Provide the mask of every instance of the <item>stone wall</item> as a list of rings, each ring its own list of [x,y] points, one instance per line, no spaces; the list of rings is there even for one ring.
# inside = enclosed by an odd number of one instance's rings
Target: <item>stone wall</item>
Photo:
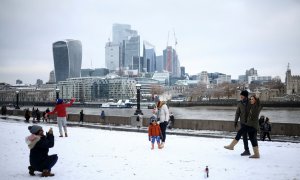
[[[180,119],[175,120],[174,128],[182,129],[197,130],[205,130],[224,131],[235,132],[238,131],[234,129],[234,121],[202,120]],[[90,115],[86,114],[84,117],[84,122],[107,124],[119,126],[123,125],[134,126],[139,123],[133,121],[137,118],[133,117],[111,116],[107,116],[102,120],[99,115]],[[272,130],[271,134],[274,135],[299,136],[300,136],[300,124],[282,123],[272,123]],[[24,116],[25,111],[21,110],[8,110],[6,115]],[[75,122],[79,122],[79,114],[69,114],[68,121]],[[149,123],[149,118],[144,118],[142,124],[145,128]],[[51,117],[54,118],[56,117]]]

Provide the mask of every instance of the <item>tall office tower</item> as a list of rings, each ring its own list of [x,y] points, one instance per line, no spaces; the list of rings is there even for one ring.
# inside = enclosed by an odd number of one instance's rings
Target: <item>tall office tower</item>
[[[160,56],[156,56],[156,71],[161,72],[165,71],[164,70],[163,56],[161,54]]]
[[[122,63],[122,67],[126,69],[133,69],[133,59],[135,58],[139,58],[140,56],[140,36],[137,35],[137,36],[128,37],[128,40],[124,40],[123,43],[123,51],[124,57]]]
[[[144,72],[155,72],[156,70],[156,58],[155,47],[153,45],[146,41],[144,41],[143,44],[143,59],[144,61],[142,67],[143,65],[143,69],[147,70]]]
[[[180,69],[181,78],[185,77],[186,73],[185,72],[185,67],[183,66],[181,66]]]
[[[176,50],[173,49],[172,46],[168,46],[164,51],[163,49],[163,64],[164,70],[170,72],[172,77],[180,77],[180,63],[178,59],[178,54],[177,56]]]
[[[80,41],[78,40],[74,40],[66,39],[68,40],[58,41],[54,43],[53,44],[53,50],[55,78],[56,78],[56,83],[60,81],[64,81],[68,78],[80,77],[81,66],[82,60],[82,46]]]
[[[132,36],[136,36],[137,35],[137,31],[133,30],[131,30],[131,25],[125,24],[113,24],[112,30],[113,32],[112,37],[113,39],[113,43],[117,43],[119,44],[123,42],[123,40],[128,40],[128,37]]]
[[[113,44],[119,44],[120,48],[120,53],[119,51],[120,56],[119,59],[120,65],[119,63],[120,69],[133,69],[133,59],[139,58],[140,56],[140,37],[137,32],[136,30],[131,30],[131,26],[127,24],[113,24],[113,29],[112,27],[113,34],[112,36],[113,40]],[[107,57],[106,61],[110,61],[107,59],[109,59],[107,55],[105,56]],[[118,53],[113,53],[116,54]]]
[[[121,52],[121,48],[119,43],[107,42],[105,48],[105,64],[106,68],[110,70],[111,71],[115,71],[119,69],[120,69],[120,62]]]

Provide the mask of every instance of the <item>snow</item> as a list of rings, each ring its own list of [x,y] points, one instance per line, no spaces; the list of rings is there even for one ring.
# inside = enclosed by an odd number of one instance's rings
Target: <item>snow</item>
[[[300,180],[300,144],[298,143],[259,141],[261,159],[252,159],[240,156],[240,154],[243,150],[243,145],[240,141],[233,152],[222,147],[230,143],[231,139],[210,138],[168,135],[164,149],[158,149],[156,144],[154,150],[150,150],[150,144],[146,133],[114,131],[98,129],[91,129],[83,127],[68,127],[68,131],[69,137],[59,138],[57,125],[49,124],[40,124],[46,132],[51,127],[53,127],[55,138],[55,146],[51,148],[49,154],[58,154],[59,158],[57,164],[51,169],[55,176],[47,178],[64,180],[71,179],[84,179],[95,180],[103,179],[107,180],[132,179],[140,180],[155,179],[177,179],[194,180],[204,179],[204,170],[207,165],[210,173],[209,179],[236,180],[244,179]],[[21,122],[14,121],[0,120],[0,136],[1,140],[0,147],[0,175],[0,179],[6,180],[13,179],[36,179],[40,178],[40,173],[36,171],[36,176],[33,177],[28,174],[27,168],[29,164],[29,150],[25,142],[25,137],[29,135],[28,124]]]

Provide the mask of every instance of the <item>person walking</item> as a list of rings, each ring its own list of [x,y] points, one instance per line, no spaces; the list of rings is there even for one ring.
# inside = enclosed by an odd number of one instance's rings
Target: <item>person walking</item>
[[[248,92],[247,90],[242,90],[240,94],[240,99],[242,99],[238,102],[235,115],[234,125],[235,129],[238,127],[238,120],[240,120],[240,129],[244,127],[246,122],[247,114],[247,112],[250,106],[249,107]],[[243,136],[244,152],[240,154],[242,155],[240,156],[247,156],[251,155],[249,150],[248,141],[247,132],[245,132],[241,135]]]
[[[80,119],[79,124],[81,122],[83,125],[84,115],[83,110],[81,110],[80,113]]]
[[[168,124],[169,118],[169,110],[165,102],[160,100],[158,96],[156,98],[157,106],[156,104],[157,110],[157,114],[158,122],[160,126],[162,137],[161,149],[162,148],[163,148],[165,143],[166,137],[166,129]]]
[[[260,140],[264,139],[263,138],[263,134],[264,128],[263,126],[265,121],[265,117],[262,115],[261,117],[260,115],[259,122],[259,130]]]
[[[158,147],[158,149],[161,149],[160,138],[161,134],[161,130],[159,125],[157,123],[157,119],[153,116],[150,118],[151,124],[149,124],[148,129],[148,137],[150,142],[151,140],[151,150],[155,149],[154,148],[154,144],[156,140]]]
[[[39,109],[37,107],[36,112],[36,116],[37,122],[40,122],[41,116]]]
[[[44,132],[41,126],[35,125],[32,126],[29,126],[28,129],[30,131],[31,135],[25,138],[25,140],[30,150],[29,160],[30,162],[30,166],[28,167],[29,173],[32,177],[33,176],[35,175],[34,171],[38,171],[42,172],[41,176],[43,177],[54,176],[54,174],[50,172],[52,168],[56,163],[58,159],[57,153],[49,156],[48,153],[50,148],[54,147],[54,140],[53,131],[51,127],[48,132],[44,136]]]
[[[264,141],[266,136],[268,137],[269,141],[271,141],[270,135],[271,129],[271,124],[268,117],[267,116],[263,125],[263,132],[262,141]]]
[[[104,110],[102,110],[100,116],[100,117],[104,124],[105,124],[105,114]]]
[[[254,95],[253,94],[250,98],[250,106],[248,114],[245,125],[238,131],[236,136],[230,144],[226,146],[224,146],[225,149],[234,150],[234,147],[238,142],[243,134],[246,132],[248,133],[250,141],[252,145],[254,153],[254,155],[248,157],[251,158],[260,158],[259,150],[258,148],[257,133],[259,126],[258,117],[259,119],[259,114],[262,108],[260,104],[259,98],[258,98]]]
[[[50,114],[54,114],[57,113],[57,119],[60,135],[59,137],[63,137],[63,132],[62,128],[64,129],[65,137],[68,137],[67,130],[67,121],[66,116],[67,118],[66,108],[72,106],[75,100],[73,97],[69,103],[65,103],[64,104],[63,99],[57,99],[55,108],[53,110],[46,114],[46,115]]]
[[[25,118],[25,122],[29,123],[30,116],[30,112],[29,109],[25,109],[25,116],[24,114]]]

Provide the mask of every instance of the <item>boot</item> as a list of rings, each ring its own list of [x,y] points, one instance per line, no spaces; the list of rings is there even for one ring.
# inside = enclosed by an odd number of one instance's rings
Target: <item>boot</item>
[[[65,133],[65,137],[68,137],[67,133]]]
[[[163,148],[159,142],[158,145],[158,149],[162,149]]]
[[[164,148],[164,143],[163,141],[160,145],[160,149]]]
[[[45,169],[45,171],[44,169],[41,176],[43,177],[54,176],[54,174],[50,172],[50,171]]]
[[[32,166],[28,166],[29,173],[31,176],[35,176],[34,172],[34,168]]]
[[[250,151],[249,150],[245,150],[242,154],[241,152],[241,156],[247,156],[251,155]]]
[[[234,146],[239,142],[235,139],[234,138],[230,145],[224,146],[225,149],[234,150]]]
[[[253,146],[254,155],[248,157],[251,158],[260,158],[260,156],[258,146],[254,147]]]
[[[152,142],[151,144],[151,150],[155,149],[154,148],[154,144]]]

